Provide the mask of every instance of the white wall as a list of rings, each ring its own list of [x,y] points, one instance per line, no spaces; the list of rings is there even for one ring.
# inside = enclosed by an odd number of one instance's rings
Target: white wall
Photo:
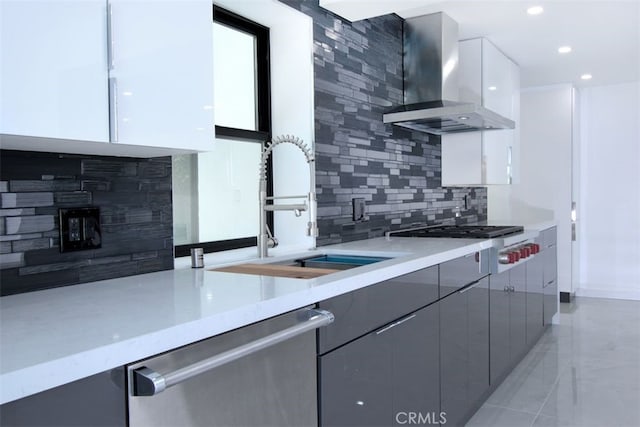
[[[580,249],[580,278],[578,295],[636,299],[640,301],[640,82],[585,88],[581,92],[580,202],[578,206],[579,223],[578,238]]]
[[[573,88],[569,85],[557,85],[553,86],[526,89],[521,91],[520,140],[520,183],[509,186],[488,186],[488,218],[493,222],[518,223],[523,224],[554,220],[558,227],[558,287],[560,292],[572,292],[572,251],[571,232],[572,168],[573,106]]]

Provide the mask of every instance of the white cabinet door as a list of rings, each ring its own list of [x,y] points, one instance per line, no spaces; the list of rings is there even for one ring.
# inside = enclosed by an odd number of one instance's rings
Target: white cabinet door
[[[203,0],[0,0],[1,37],[0,42],[0,134],[52,138],[51,143],[56,145],[55,151],[144,155],[146,148],[138,149],[134,147],[158,147],[176,151],[201,151],[210,149],[214,139],[213,100],[213,41],[212,2]],[[41,150],[47,148],[46,139],[21,139],[10,148]],[[80,141],[114,142],[122,145],[105,144],[102,148],[95,144],[83,145]]]
[[[109,75],[116,98],[115,128],[111,140],[116,143],[197,150],[210,150],[214,138],[213,97],[213,25],[211,0],[110,0],[110,11],[112,54]]]
[[[482,142],[482,148],[484,167],[484,175],[482,178],[482,184],[510,184],[512,179],[513,167],[513,148],[514,130],[498,130],[483,133]]]
[[[108,141],[108,112],[106,0],[67,0],[63,1],[27,0],[0,0],[0,133],[4,134],[98,141]]]
[[[458,70],[459,90],[459,101],[482,104],[482,73],[483,69],[482,62],[482,39],[472,39],[459,42],[459,66]]]
[[[517,127],[512,130],[497,130],[446,135],[442,136],[442,186],[453,186],[505,184],[517,183],[519,179],[519,84],[519,67],[486,39],[471,39],[459,43],[460,80],[460,101],[481,103],[485,107],[515,121]]]
[[[484,39],[482,41],[482,91],[483,105],[487,108],[508,118],[513,119],[513,96],[514,84],[511,66],[513,62],[488,41]]]
[[[441,136],[441,160],[442,186],[463,186],[483,184],[482,143],[482,132],[466,132],[462,133],[445,134]]]

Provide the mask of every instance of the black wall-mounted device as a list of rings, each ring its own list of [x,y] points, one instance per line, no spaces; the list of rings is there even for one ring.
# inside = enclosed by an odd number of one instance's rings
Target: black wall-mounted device
[[[98,207],[82,207],[80,208],[59,208],[59,215],[60,252],[65,252],[100,248],[102,241],[102,233],[100,223],[100,212]]]

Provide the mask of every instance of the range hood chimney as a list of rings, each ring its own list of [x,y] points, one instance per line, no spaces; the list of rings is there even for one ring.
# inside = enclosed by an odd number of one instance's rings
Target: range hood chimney
[[[502,129],[514,129],[515,122],[477,104],[458,101],[458,23],[443,13],[436,13],[407,19],[404,23],[403,57],[404,75],[404,105],[383,115],[384,122],[418,131],[439,135],[448,133]]]

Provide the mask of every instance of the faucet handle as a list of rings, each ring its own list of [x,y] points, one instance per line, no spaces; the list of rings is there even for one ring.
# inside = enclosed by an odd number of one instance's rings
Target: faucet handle
[[[270,236],[272,237],[268,237],[267,242],[267,247],[271,249],[277,247],[279,243],[276,237]]]

